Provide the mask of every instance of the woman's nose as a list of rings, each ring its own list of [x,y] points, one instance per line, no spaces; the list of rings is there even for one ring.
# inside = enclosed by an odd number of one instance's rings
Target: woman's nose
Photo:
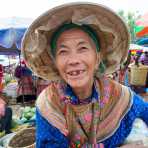
[[[79,64],[80,63],[80,59],[78,55],[76,54],[72,54],[70,57],[69,55],[68,64],[74,66]]]

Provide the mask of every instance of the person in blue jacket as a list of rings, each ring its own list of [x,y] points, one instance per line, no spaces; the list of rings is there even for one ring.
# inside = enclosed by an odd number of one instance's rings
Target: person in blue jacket
[[[129,34],[125,24],[117,14],[104,6],[91,3],[70,3],[49,10],[32,23],[25,35],[22,44],[22,51],[27,65],[31,68],[33,72],[43,78],[51,81],[48,87],[42,91],[37,100],[36,105],[36,147],[39,148],[90,148],[113,148],[122,146],[130,133],[134,122],[136,118],[141,118],[148,126],[148,103],[144,102],[141,97],[137,95],[127,87],[120,84],[106,77],[106,74],[112,73],[117,70],[124,61],[127,55],[129,44]],[[138,147],[143,145],[134,144],[134,147]],[[129,147],[127,144],[122,147]]]

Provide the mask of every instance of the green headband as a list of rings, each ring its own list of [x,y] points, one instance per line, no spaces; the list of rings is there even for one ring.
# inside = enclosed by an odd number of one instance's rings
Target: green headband
[[[50,41],[51,48],[51,52],[53,56],[54,57],[55,57],[56,51],[56,47],[57,41],[59,37],[61,34],[62,33],[67,30],[74,29],[72,28],[77,28],[83,30],[85,32],[91,37],[95,44],[97,48],[97,52],[101,51],[100,50],[100,46],[99,39],[96,32],[89,26],[87,25],[81,25],[81,26],[76,24],[70,23],[69,24],[65,24],[60,26],[54,33],[51,38],[51,43]]]

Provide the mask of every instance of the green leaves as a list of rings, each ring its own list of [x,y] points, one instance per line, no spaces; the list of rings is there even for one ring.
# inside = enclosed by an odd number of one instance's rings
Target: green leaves
[[[131,42],[134,43],[136,39],[136,34],[138,30],[142,29],[143,28],[138,28],[138,26],[136,26],[136,20],[139,19],[140,16],[139,16],[138,12],[133,13],[135,12],[130,12],[126,13],[122,10],[121,9],[118,13],[120,17],[124,20],[127,25],[128,28],[131,36]]]

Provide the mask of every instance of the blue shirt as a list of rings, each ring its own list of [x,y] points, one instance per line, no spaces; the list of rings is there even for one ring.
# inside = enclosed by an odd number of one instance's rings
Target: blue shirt
[[[113,134],[107,139],[101,142],[104,144],[105,148],[114,148],[121,145],[125,140],[130,133],[132,129],[133,122],[134,122],[136,118],[141,118],[148,126],[148,103],[143,101],[142,98],[134,93],[133,98],[133,103],[130,109],[121,121],[119,126]],[[42,116],[38,110],[37,108],[36,115],[37,128],[36,135],[36,147],[39,148],[68,148],[69,146],[69,141],[68,137],[66,137],[56,128],[52,125],[44,118]]]

